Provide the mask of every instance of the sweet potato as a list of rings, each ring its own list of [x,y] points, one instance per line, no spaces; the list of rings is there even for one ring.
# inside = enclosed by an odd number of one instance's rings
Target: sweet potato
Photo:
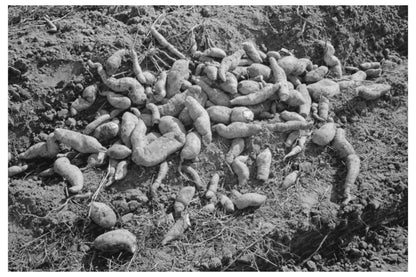
[[[156,125],[159,124],[160,120],[160,113],[158,108],[155,104],[151,103],[148,103],[146,106],[147,109],[151,111],[152,117],[152,125]]]
[[[101,95],[106,96],[107,100],[110,104],[112,106],[117,109],[125,110],[129,108],[130,107],[132,102],[131,102],[130,98],[110,91],[104,91],[106,92],[102,92]]]
[[[311,111],[311,108],[312,100],[305,84],[301,84],[295,89],[298,91],[299,91],[305,103],[298,106],[298,113],[305,118],[307,118]]]
[[[287,78],[290,83],[292,83],[293,86],[296,87],[300,85],[301,83],[300,79],[296,76],[292,75],[287,75]]]
[[[343,193],[342,198],[343,196],[343,205],[348,204],[351,199],[351,188],[354,184],[359,174],[360,168],[360,160],[359,156],[355,154],[352,154],[347,156],[345,160],[347,167],[347,174],[343,187]]]
[[[339,79],[340,78],[342,77],[342,68],[340,60],[337,57],[333,56],[333,59],[336,64],[335,65],[330,67],[330,71],[333,75],[334,77]]]
[[[201,191],[205,191],[207,187],[207,186],[203,180],[200,177],[198,173],[195,169],[190,166],[182,166],[182,168],[180,169],[184,170],[182,171],[190,175],[197,189]]]
[[[188,96],[185,101],[185,105],[188,109],[188,112],[194,123],[195,128],[201,136],[202,138],[202,142],[205,146],[206,145],[210,144],[212,140],[212,135],[210,123],[210,118],[206,110],[199,104],[197,100],[191,96]]]
[[[319,101],[321,95],[326,96],[324,97],[330,98],[340,93],[340,89],[339,84],[329,79],[324,79],[320,81],[312,84],[308,84],[307,88],[313,100],[317,102]]]
[[[245,95],[256,92],[263,88],[263,86],[261,82],[259,82],[252,80],[243,80],[238,83],[238,87],[237,88],[239,93]]]
[[[285,71],[286,76],[291,75],[296,76],[300,75],[304,72],[305,72],[308,62],[305,61],[307,60],[301,60],[293,56],[284,56],[277,61],[278,65]]]
[[[192,226],[191,225],[188,213],[184,215],[178,219],[172,227],[164,237],[161,243],[163,245],[165,245],[172,241],[177,239],[181,237],[188,227]]]
[[[265,81],[269,80],[272,74],[272,72],[271,68],[263,64],[257,63],[253,63],[252,65],[248,66],[247,70],[248,74],[251,79],[256,77],[258,76],[262,76]]]
[[[105,69],[107,74],[110,75],[110,76],[115,74],[120,66],[123,58],[128,52],[127,49],[120,49],[114,53],[106,60],[105,65]]]
[[[186,160],[192,160],[196,158],[200,152],[201,150],[201,139],[200,135],[196,132],[191,132],[186,135],[186,140],[185,144],[180,153],[181,161]]]
[[[236,68],[237,67],[242,56],[245,52],[244,49],[239,49],[231,55],[227,56],[222,59],[221,64],[218,70],[218,78],[224,82],[226,81],[226,72],[230,71]]]
[[[365,63],[361,63],[359,66],[361,70],[365,71],[369,69],[376,69],[380,68],[380,62],[363,62]]]
[[[312,103],[311,107],[312,113],[312,117],[317,120],[321,122],[327,121],[325,119],[321,118],[318,114],[318,103]]]
[[[93,135],[98,141],[102,142],[106,142],[118,136],[120,128],[119,120],[116,118],[111,121],[106,123],[102,124],[96,128]]]
[[[8,168],[8,175],[9,179],[11,177],[19,174],[22,173],[28,169],[28,165],[27,164],[25,165],[17,165],[9,167]]]
[[[220,193],[219,200],[219,201],[221,205],[225,211],[226,213],[230,213],[234,212],[234,205],[231,199],[226,196],[227,195],[221,194]]]
[[[234,74],[233,74],[230,72],[226,72],[226,81],[222,83],[219,84],[219,87],[224,91],[228,93],[233,95],[238,93],[237,87],[238,85],[238,81]]]
[[[73,131],[59,128],[54,131],[55,138],[62,143],[72,148],[81,153],[92,153],[105,152],[106,150],[96,138]]]
[[[243,122],[247,123],[253,121],[254,119],[254,114],[249,108],[245,107],[235,107],[231,110],[231,114],[230,116],[231,122]]]
[[[274,96],[279,89],[280,88],[280,84],[271,84],[266,86],[262,89],[253,93],[247,95],[235,97],[234,99],[230,100],[230,104],[233,105],[255,105],[261,103]]]
[[[117,230],[109,231],[99,236],[95,239],[93,244],[94,248],[104,252],[115,253],[115,252],[126,251],[131,253],[135,253],[137,249],[137,241],[136,236],[127,230],[123,229],[119,229]]]
[[[107,205],[103,203],[95,201],[91,203],[90,212],[90,217],[94,223],[95,222],[98,225],[103,228],[108,229],[113,228],[116,223],[117,220],[115,212]]]
[[[100,125],[106,122],[111,119],[111,118],[110,114],[104,114],[97,117],[97,118],[88,124],[85,128],[83,132],[85,135],[89,135],[90,134]]]
[[[134,153],[134,149],[138,147],[145,147],[147,144],[146,134],[147,128],[143,120],[142,119],[138,119],[138,120],[132,132],[131,131],[130,139],[132,150]]]
[[[188,60],[180,59],[182,60],[177,60],[172,66],[168,73],[167,72],[166,89],[166,93],[167,91],[166,98],[170,98],[179,93],[183,81],[188,79],[190,74],[189,69],[189,62]]]
[[[209,213],[213,213],[215,210],[215,203],[210,203],[206,204],[203,208],[202,206],[202,211]]]
[[[166,71],[162,71],[158,76],[157,80],[154,86],[154,98],[156,102],[160,102],[163,98],[165,98],[167,93],[166,89],[167,75],[168,75]]]
[[[336,132],[337,128],[335,123],[330,123],[325,124],[318,129],[314,130],[312,137],[312,141],[316,144],[322,146],[324,146],[328,144],[334,139]]]
[[[133,114],[129,112],[124,112],[121,123],[120,130],[120,137],[122,141],[127,147],[131,148],[131,142],[130,137],[138,121],[138,118]]]
[[[156,83],[157,78],[156,77],[152,72],[148,71],[143,71],[143,75],[144,75],[146,82],[145,80],[145,85],[152,86]]]
[[[35,144],[30,147],[24,152],[18,155],[18,158],[21,159],[25,160],[37,158],[54,158],[59,152],[59,147],[56,140],[57,140],[55,135],[56,134],[52,133],[48,135],[46,142],[40,142]]]
[[[302,116],[299,114],[295,112],[291,112],[286,110],[280,113],[280,118],[284,120],[285,121],[306,121],[306,119]]]
[[[161,116],[178,116],[185,106],[185,100],[187,96],[187,92],[182,92],[184,93],[179,93],[170,98],[166,104],[160,105],[158,106],[159,112]]]
[[[218,188],[219,179],[220,177],[218,173],[214,173],[214,174],[211,179],[209,184],[208,189],[205,195],[206,198],[209,199],[213,199],[216,197],[216,193]]]
[[[300,153],[304,150],[305,146],[305,144],[309,135],[303,134],[302,133],[304,132],[301,132],[300,135],[301,135],[296,146],[291,149],[291,151],[284,156],[283,161]]]
[[[96,68],[98,73],[100,76],[103,82],[107,87],[116,92],[123,92],[128,91],[129,98],[130,98],[133,104],[138,105],[143,105],[146,101],[146,96],[144,92],[144,88],[136,79],[129,77],[125,77],[118,79],[112,77],[108,77],[101,64],[99,63],[93,63],[90,59],[87,64],[92,68]]]
[[[146,78],[144,75],[139,63],[137,54],[134,48],[131,48],[130,51],[130,56],[132,61],[133,67],[133,71],[137,80],[142,84],[145,84],[146,82]]]
[[[369,85],[365,85],[357,87],[356,90],[358,94],[358,96],[366,100],[374,100],[383,96],[390,91],[391,87],[390,85],[386,84],[371,84]]]
[[[227,163],[231,164],[234,160],[235,158],[241,154],[244,149],[245,144],[243,138],[236,138],[232,140],[230,148],[225,157]]]
[[[163,116],[160,121],[159,125],[159,129],[162,135],[161,137],[144,146],[134,147],[133,140],[132,143],[133,151],[132,155],[132,159],[136,164],[148,167],[156,165],[166,160],[169,155],[177,151],[182,148],[186,141],[185,134],[185,129],[181,122],[177,119],[170,116]]]
[[[262,125],[258,123],[233,122],[227,126],[221,123],[217,124],[212,127],[212,130],[216,132],[221,136],[228,139],[232,139],[236,138],[247,137],[257,134],[262,131]]]
[[[287,147],[288,148],[293,146],[293,145],[297,140],[300,136],[300,130],[297,130],[290,132],[286,139],[285,143],[285,147]]]
[[[157,176],[153,183],[151,185],[150,190],[150,194],[152,198],[156,198],[157,194],[157,190],[160,186],[163,180],[166,176],[168,172],[169,168],[168,163],[165,161],[161,163],[159,169]]]
[[[267,181],[269,177],[272,158],[272,154],[269,148],[264,149],[260,154],[259,153],[256,159],[257,173],[256,177],[258,180]]]
[[[224,106],[229,107],[230,105],[230,96],[226,93],[219,89],[212,88],[212,87],[207,84],[203,78],[192,78],[195,83],[195,84],[201,87],[208,97],[208,99],[216,105]]]
[[[329,109],[329,100],[325,96],[321,96],[318,105],[318,113],[319,117],[326,121],[328,119]]]
[[[119,162],[118,161],[114,175],[114,180],[117,181],[124,179],[127,176],[128,170],[129,161],[127,160],[123,160]]]
[[[206,49],[203,53],[204,56],[208,56],[209,57],[222,59],[226,57],[227,56],[224,50],[215,47],[211,47],[211,48]]]
[[[166,48],[172,53],[176,56],[181,59],[186,59],[186,57],[176,48],[170,43],[156,30],[154,26],[151,26],[150,29],[152,35],[159,43],[162,47]]]
[[[199,63],[195,69],[195,71],[194,75],[196,76],[200,76],[202,73],[203,71],[204,73],[205,65],[204,63],[200,63],[200,65]]]
[[[367,76],[366,72],[360,70],[355,73],[351,75],[351,80],[356,81],[362,81],[366,80]]]
[[[296,170],[287,175],[284,179],[282,185],[283,188],[286,189],[295,184],[298,177],[299,171]]]
[[[210,118],[210,121],[216,123],[218,123],[229,124],[231,120],[231,115],[232,109],[228,107],[216,105],[208,108],[206,110]]]
[[[317,82],[323,79],[328,72],[328,67],[324,66],[321,66],[316,69],[308,72],[307,72],[304,78],[304,81],[309,84]]]
[[[131,149],[124,145],[120,144],[114,144],[107,150],[107,154],[110,158],[120,160],[125,159],[129,156],[131,155],[132,151]]]
[[[211,64],[206,64],[204,68],[203,72],[210,80],[215,81],[217,79],[218,71],[218,67],[215,66]]]
[[[290,106],[296,107],[301,105],[305,104],[307,100],[305,100],[302,93],[301,93],[297,90],[293,89],[289,89],[289,92],[288,97],[286,101],[283,102],[287,103]]]
[[[280,84],[280,88],[278,92],[279,99],[282,101],[287,101],[289,97],[289,90],[286,73],[285,72],[278,64],[278,63],[275,58],[271,57],[269,57],[270,69],[271,67],[272,73],[271,82],[275,84],[278,83]]]
[[[191,201],[195,193],[195,187],[193,186],[188,186],[184,187],[178,192],[174,205],[175,217],[179,217]]]
[[[258,51],[253,43],[249,41],[242,43],[242,46],[247,56],[256,63],[262,63],[262,59]]]
[[[64,157],[62,157],[55,160],[54,165],[54,172],[56,173],[65,179],[69,182],[71,186],[68,190],[69,192],[74,193],[78,193],[82,190],[84,183],[84,178],[82,173],[80,169],[76,166],[71,164],[68,158]]]
[[[248,74],[247,67],[245,66],[237,66],[233,71],[232,69],[231,73],[236,76],[237,80],[247,79],[248,78]]]
[[[246,185],[249,179],[249,170],[246,164],[245,163],[247,162],[248,158],[248,156],[239,156],[235,158],[231,165],[232,168],[235,174],[237,175],[238,179],[238,183],[241,187],[242,186]]]
[[[248,193],[242,194],[236,193],[235,197],[231,198],[236,208],[240,210],[249,207],[259,207],[264,204],[267,198],[266,196],[256,193]]]
[[[301,121],[286,121],[288,122],[281,123],[281,122],[265,124],[265,127],[272,131],[281,132],[285,132],[297,130],[302,130],[311,128],[313,126],[313,122]]]
[[[353,146],[349,143],[345,136],[345,130],[341,128],[337,128],[335,136],[332,142],[332,144],[333,148],[337,151],[338,155],[343,159],[344,159],[349,155],[356,154],[356,153]]]
[[[90,167],[98,167],[103,166],[106,162],[106,158],[108,157],[106,154],[106,152],[98,152],[100,153],[96,153],[90,154],[87,160],[87,165]]]
[[[267,112],[265,113],[270,112],[271,106],[272,106],[272,102],[270,101],[265,101],[265,102],[255,105],[247,106],[253,113],[255,118],[261,118],[260,114]]]
[[[79,96],[75,101],[71,103],[70,112],[71,110],[71,115],[75,116],[77,113],[88,109],[88,108],[92,106],[96,99],[97,94],[98,90],[98,86],[96,84],[86,87],[83,91],[82,96]]]

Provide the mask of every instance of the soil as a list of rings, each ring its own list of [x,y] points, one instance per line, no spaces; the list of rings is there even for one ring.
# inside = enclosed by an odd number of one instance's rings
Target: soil
[[[169,156],[170,170],[155,199],[147,198],[148,188],[157,175],[158,167],[144,168],[130,163],[128,177],[100,193],[97,200],[109,204],[116,212],[119,219],[115,228],[126,228],[137,236],[139,249],[135,254],[107,254],[96,251],[92,246],[94,239],[105,231],[88,218],[89,199],[67,199],[65,182],[56,175],[42,178],[37,175],[52,165],[53,159],[31,160],[27,171],[9,179],[8,201],[9,213],[8,271],[367,271],[408,271],[408,84],[407,53],[408,17],[407,6],[189,6],[9,6],[8,31],[9,100],[8,113],[8,151],[14,155],[8,166],[20,164],[17,155],[35,143],[42,141],[57,127],[81,131],[93,119],[97,111],[110,108],[104,97],[99,97],[90,109],[71,118],[69,107],[85,87],[100,80],[96,72],[88,70],[87,59],[103,63],[115,50],[135,43],[137,52],[149,54],[141,63],[143,69],[158,72],[148,49],[157,44],[148,33],[149,26],[157,20],[160,32],[183,53],[189,53],[189,30],[194,27],[198,48],[203,51],[212,43],[232,54],[246,39],[252,39],[265,50],[289,49],[298,57],[308,57],[318,65],[323,64],[322,55],[313,43],[314,39],[330,40],[344,66],[355,66],[366,61],[381,61],[384,57],[386,47],[403,61],[384,72],[375,82],[388,82],[392,87],[391,93],[373,101],[360,100],[351,89],[331,100],[331,116],[346,129],[347,137],[361,158],[361,171],[352,191],[354,198],[347,206],[341,206],[334,198],[346,175],[346,167],[331,147],[319,147],[308,141],[305,151],[294,159],[283,161],[285,135],[265,131],[247,139],[244,154],[249,155],[250,180],[246,186],[239,186],[236,178],[223,157],[231,142],[215,135],[212,144],[203,151],[192,165],[207,184],[215,171],[221,175],[219,192],[228,194],[234,187],[241,192],[257,192],[267,195],[268,199],[262,207],[226,214],[220,209],[209,215],[201,210],[205,203],[203,197],[195,197],[188,208],[192,225],[181,239],[162,247],[160,242],[170,226],[164,219],[171,210],[176,194],[182,186],[193,185],[178,174],[179,153]],[[265,184],[255,180],[255,155],[267,146],[273,154],[271,177]],[[106,172],[105,168],[83,170],[85,181],[83,192],[95,192]],[[286,189],[281,187],[284,177],[295,169],[302,173],[295,185]],[[42,18],[47,14],[58,26],[58,32],[49,34]],[[85,168],[87,155],[78,155],[70,162]],[[125,59],[120,70],[126,76],[131,75],[131,63]]]

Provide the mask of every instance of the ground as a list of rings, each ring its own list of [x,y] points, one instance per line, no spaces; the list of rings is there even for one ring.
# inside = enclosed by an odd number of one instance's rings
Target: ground
[[[355,66],[364,61],[380,61],[386,48],[397,53],[403,61],[392,70],[385,70],[377,82],[388,82],[392,87],[391,93],[375,101],[362,101],[351,89],[331,100],[331,114],[346,130],[348,138],[361,159],[361,171],[353,190],[354,200],[344,207],[331,200],[346,176],[346,166],[331,147],[319,147],[308,141],[305,151],[293,160],[285,161],[284,135],[265,131],[247,139],[244,154],[249,155],[250,181],[245,187],[238,186],[237,179],[223,158],[231,142],[214,135],[213,141],[192,164],[206,184],[215,171],[221,175],[219,192],[226,193],[235,188],[242,192],[257,192],[267,195],[267,202],[260,208],[227,214],[220,210],[211,215],[200,210],[204,203],[203,197],[195,197],[188,208],[192,224],[181,239],[163,247],[159,244],[170,226],[162,219],[171,211],[176,194],[182,186],[192,184],[178,174],[179,154],[168,157],[170,169],[156,200],[135,201],[125,190],[136,187],[146,195],[159,167],[144,168],[131,164],[127,178],[100,193],[98,199],[114,208],[119,218],[116,228],[125,227],[137,236],[139,249],[134,256],[126,253],[112,255],[99,252],[92,247],[93,240],[104,231],[87,217],[90,198],[66,200],[65,182],[57,176],[41,178],[37,174],[52,165],[53,160],[28,161],[29,170],[8,180],[9,215],[8,262],[9,271],[327,271],[407,271],[408,255],[408,142],[407,7],[307,6],[240,6],[236,7],[166,6],[131,7],[127,6],[9,6],[8,47],[9,80],[8,89],[8,151],[14,156],[8,165],[18,164],[17,155],[59,127],[81,130],[91,121],[98,110],[110,108],[103,97],[99,97],[92,108],[71,118],[68,108],[86,86],[99,81],[98,76],[86,66],[87,59],[103,62],[117,49],[134,44],[141,55],[157,43],[148,34],[148,27],[157,20],[160,32],[183,53],[189,52],[189,29],[194,28],[199,49],[204,50],[210,42],[230,53],[237,49],[244,40],[251,39],[264,49],[278,50],[284,47],[299,57],[308,56],[315,64],[322,64],[321,56],[313,46],[313,39],[330,40],[344,66]],[[270,179],[265,184],[255,180],[255,158],[258,152],[267,147],[271,149],[273,159]],[[84,169],[85,185],[83,192],[95,192],[106,169]],[[295,169],[302,173],[296,184],[286,189],[281,186],[284,177]],[[47,14],[60,27],[57,33],[48,33],[43,18]],[[148,56],[142,63],[143,68],[156,72],[157,68]],[[86,164],[87,155],[79,155],[72,162],[82,167]],[[124,61],[120,72],[131,72],[131,63]]]

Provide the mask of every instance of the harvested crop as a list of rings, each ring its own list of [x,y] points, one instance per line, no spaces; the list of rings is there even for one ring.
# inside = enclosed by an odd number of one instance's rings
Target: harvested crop
[[[265,81],[269,80],[272,74],[272,72],[271,68],[263,64],[259,63],[254,63],[247,67],[247,71],[249,76],[251,79],[256,77],[258,76],[262,76],[262,77]]]
[[[231,124],[227,125],[227,126],[221,123],[214,125],[212,128],[213,131],[217,132],[217,134],[225,138],[230,139],[238,138],[247,137],[257,134],[263,129],[262,125],[258,123],[231,122]]]
[[[193,186],[187,186],[182,188],[181,188],[176,197],[176,199],[174,205],[174,210],[177,218],[178,217],[179,217],[191,201],[195,193],[195,187]]]
[[[94,222],[98,225],[103,228],[108,229],[112,228],[116,224],[117,218],[115,212],[107,205],[103,203],[95,201],[91,203],[90,212],[90,216],[93,222]]]
[[[290,106],[296,107],[305,104],[307,100],[305,100],[302,93],[301,93],[297,90],[293,89],[289,89],[288,97],[286,101],[283,101]]]
[[[262,59],[258,51],[253,43],[249,41],[242,43],[242,46],[246,54],[253,62],[258,63],[262,63]]]
[[[120,128],[119,120],[116,118],[111,121],[106,123],[102,124],[96,128],[93,135],[98,141],[102,142],[106,142],[118,136]]]
[[[218,188],[219,179],[220,177],[218,173],[214,173],[214,174],[211,179],[209,184],[208,189],[205,195],[206,198],[209,199],[213,199],[216,197],[216,193]]]
[[[83,90],[82,96],[79,96],[76,100],[71,103],[71,107],[70,110],[72,115],[74,116],[79,112],[86,110],[93,105],[94,101],[95,102],[98,90],[98,86],[95,84],[87,87]]]
[[[164,237],[161,243],[163,245],[165,245],[172,241],[180,238],[186,230],[187,228],[191,226],[188,213],[184,215],[182,215],[182,217],[178,219],[172,227]]]
[[[295,184],[298,177],[299,171],[295,170],[286,176],[283,181],[282,187],[285,189],[286,189],[291,186]]]
[[[380,62],[365,62],[359,65],[359,66],[361,70],[365,71],[369,69],[376,69],[380,68]]]
[[[144,84],[146,83],[146,79],[145,75],[144,75],[139,63],[137,54],[134,48],[131,48],[130,51],[130,56],[132,61],[133,67],[133,71],[135,75],[137,80],[142,84]]]
[[[215,210],[215,203],[210,203],[206,204],[203,208],[202,206],[202,211],[209,213],[213,213]]]
[[[99,236],[95,239],[93,244],[94,248],[104,252],[115,253],[115,252],[126,251],[131,253],[135,253],[137,249],[137,241],[136,236],[127,230],[123,229],[119,229],[117,230],[109,231]]]
[[[237,175],[238,179],[238,183],[241,187],[242,186],[246,185],[249,179],[249,169],[245,163],[247,162],[248,158],[248,156],[239,156],[235,158],[231,165],[232,168],[234,173]]]
[[[253,112],[255,118],[262,118],[261,115],[265,113],[269,113],[271,110],[272,102],[270,101],[265,101],[265,102],[255,105],[250,106],[246,106]]]
[[[275,84],[278,83],[280,84],[280,88],[278,92],[279,99],[282,101],[287,101],[289,98],[289,90],[286,73],[285,72],[278,64],[278,63],[275,58],[271,57],[269,57],[270,68],[271,68],[273,74],[272,75],[271,82]]]
[[[366,72],[362,71],[357,71],[357,72],[351,75],[351,80],[356,81],[362,81],[366,80],[367,76]]]
[[[188,79],[190,74],[189,69],[189,61],[187,60],[182,59],[175,61],[175,62],[167,74],[166,85],[166,98],[170,98],[179,93],[180,93],[180,89],[182,85],[183,81]]]
[[[204,73],[210,80],[215,81],[217,79],[218,71],[218,67],[214,65],[210,64],[206,64],[203,71]]]
[[[204,63],[200,63],[200,65],[199,63],[195,69],[194,75],[196,76],[200,76],[204,70],[205,66],[205,64]]]
[[[131,131],[130,139],[132,150],[134,153],[134,149],[138,147],[144,147],[147,145],[146,134],[147,128],[143,120],[142,119],[138,119],[138,121],[135,126],[132,132]]]
[[[146,82],[145,80],[145,84],[149,86],[153,86],[156,82],[157,78],[156,77],[152,72],[148,71],[143,71],[143,77],[144,75]]]
[[[102,96],[106,96],[107,100],[110,104],[112,106],[117,109],[125,110],[129,108],[130,108],[132,102],[130,98],[110,91],[106,91],[101,93]]]
[[[248,78],[248,74],[247,67],[243,66],[237,66],[233,71],[232,69],[231,73],[236,76],[237,80],[243,80]]]
[[[99,167],[104,165],[107,157],[106,152],[100,152],[98,153],[94,153],[89,155],[87,162],[88,166],[93,167]]]
[[[369,69],[365,71],[367,78],[368,79],[376,78],[381,76],[382,72],[382,69],[380,68],[378,69]]]
[[[206,109],[207,112],[210,118],[210,121],[216,123],[221,123],[226,124],[230,123],[232,109],[228,107],[216,105],[215,105]]]
[[[226,93],[219,89],[212,88],[209,84],[207,84],[203,78],[193,78],[195,84],[201,87],[208,97],[209,100],[216,105],[225,106],[229,107],[230,105],[230,96]]]
[[[332,142],[333,148],[337,151],[339,156],[343,159],[352,154],[356,154],[354,149],[352,145],[350,144],[346,138],[345,134],[345,130],[341,128],[337,128],[335,137],[334,138]]]
[[[285,143],[285,147],[289,148],[290,147],[295,143],[300,136],[300,130],[297,130],[290,132],[286,139]]]
[[[242,153],[244,149],[245,143],[243,138],[236,138],[232,140],[230,148],[225,157],[227,163],[231,164],[237,156],[238,156]]]
[[[255,105],[261,103],[274,96],[279,89],[280,88],[280,84],[271,84],[266,86],[262,89],[250,94],[236,97],[230,101],[231,106],[232,105]]]
[[[280,59],[281,57],[280,53],[277,51],[268,51],[266,54],[268,58],[273,57],[276,61]]]
[[[19,174],[22,173],[28,169],[28,165],[27,164],[25,165],[17,165],[9,167],[8,168],[8,175],[9,179],[11,177]]]
[[[88,135],[94,132],[95,129],[100,125],[106,122],[111,119],[111,118],[110,114],[104,114],[97,117],[97,118],[88,124],[85,128],[83,132],[86,135]]]
[[[178,116],[185,106],[185,100],[187,96],[187,92],[185,91],[186,92],[176,94],[171,98],[170,98],[166,104],[160,105],[158,106],[159,112],[161,116]]]
[[[159,125],[159,129],[162,135],[162,136],[158,138],[146,145],[134,146],[133,141],[132,142],[133,151],[132,155],[132,159],[136,164],[148,167],[156,165],[166,160],[167,157],[182,148],[186,140],[185,129],[182,123],[177,119],[173,117],[169,116],[162,116]]]
[[[317,82],[323,79],[328,72],[328,67],[324,66],[321,66],[316,69],[308,72],[307,72],[304,78],[304,81],[309,84]]]
[[[250,122],[254,120],[254,114],[249,108],[245,107],[234,107],[231,111],[230,118],[231,122],[246,122],[244,123]]]
[[[204,191],[206,190],[207,186],[200,177],[198,173],[195,169],[190,166],[182,166],[182,168],[180,169],[184,170],[182,171],[190,175],[197,189],[197,190]]]
[[[126,146],[130,148],[131,146],[131,142],[130,138],[133,131],[138,121],[138,120],[137,116],[129,112],[124,112],[122,118],[120,128],[120,137],[122,141]]]
[[[234,196],[232,200],[236,208],[240,210],[249,207],[259,207],[264,204],[267,198],[266,196],[256,193],[244,193],[246,194],[235,193],[235,198]]]
[[[227,195],[221,194],[220,193],[219,200],[219,201],[221,205],[225,211],[226,213],[230,213],[234,212],[234,204],[231,199],[226,196]]]
[[[105,152],[106,150],[96,138],[73,131],[61,128],[57,128],[54,132],[55,138],[62,143],[72,148],[81,153],[92,153]]]
[[[308,84],[307,88],[311,96],[314,101],[318,102],[321,96],[326,96],[324,97],[330,98],[340,93],[340,89],[339,84],[329,79],[324,79],[320,81],[312,84]]]
[[[300,93],[305,103],[300,105],[299,104],[298,113],[305,118],[307,118],[309,114],[310,114],[312,101],[309,93],[305,84],[301,84],[296,88]]]
[[[238,93],[237,86],[238,88],[238,81],[234,74],[230,73],[232,72],[227,72],[226,75],[226,81],[222,83],[219,84],[219,88],[228,93],[233,95]]]
[[[312,137],[312,141],[316,144],[322,146],[324,146],[330,143],[334,138],[336,133],[336,128],[337,130],[336,124],[331,122],[323,125],[318,129],[314,130]]]
[[[272,154],[269,148],[264,149],[260,154],[259,153],[256,159],[257,173],[256,177],[258,180],[267,181],[269,177],[271,164],[272,158]]]
[[[123,160],[119,162],[118,161],[114,175],[114,180],[117,181],[124,179],[127,176],[128,170],[129,161],[127,160]]]
[[[256,92],[263,88],[263,84],[260,82],[259,82],[252,80],[243,80],[238,83],[238,87],[237,88],[239,93],[245,95]]]
[[[347,156],[345,160],[347,167],[347,174],[343,187],[343,196],[342,194],[343,200],[342,204],[348,204],[351,199],[351,189],[355,182],[359,174],[360,168],[360,160],[359,156],[355,154],[352,154]]]
[[[306,71],[306,67],[310,66],[311,62],[307,59],[299,59],[294,56],[290,55],[289,56],[285,56],[281,58],[277,61],[278,65],[285,71],[286,76],[293,75],[291,76],[296,76],[300,75]]]
[[[107,74],[110,75],[110,76],[115,74],[120,66],[123,58],[127,53],[128,55],[128,50],[126,49],[120,49],[114,53],[106,60],[105,65],[105,69]]]
[[[341,78],[342,76],[342,69],[340,60],[334,55],[335,51],[335,50],[331,43],[327,41],[320,40],[316,40],[316,43],[320,45],[323,49],[323,59],[325,63],[329,68],[329,70],[333,73],[335,78]]]
[[[200,152],[201,150],[201,139],[200,135],[196,132],[191,132],[186,135],[186,140],[185,144],[180,153],[181,161],[186,160],[192,160],[196,158]]]
[[[305,147],[305,144],[309,135],[310,134],[304,134],[304,132],[301,132],[300,135],[301,135],[297,142],[297,145],[291,149],[291,151],[284,156],[283,160],[285,160],[291,157],[295,156],[303,151]]]
[[[281,132],[285,132],[297,130],[302,130],[311,128],[313,126],[313,122],[301,121],[288,121],[283,123],[281,122],[265,124],[265,127],[272,131]]]
[[[151,185],[150,190],[150,194],[152,198],[156,198],[157,196],[157,190],[160,186],[163,180],[167,175],[169,168],[168,163],[165,161],[161,163],[159,169],[157,176],[153,183]]]
[[[295,112],[291,112],[286,110],[280,113],[280,118],[284,120],[285,121],[306,121],[306,119],[302,116],[299,114]]]
[[[151,26],[150,29],[152,36],[158,41],[161,46],[168,49],[168,50],[179,58],[182,59],[186,59],[186,57],[175,47],[164,38],[162,34],[161,34],[156,30],[154,26]]]
[[[325,96],[321,96],[318,105],[318,113],[319,117],[325,121],[328,119],[329,109],[330,109],[329,104],[329,100]]]
[[[35,144],[30,147],[24,152],[19,154],[17,158],[25,160],[31,159],[38,158],[54,158],[59,152],[59,147],[57,143],[55,134],[53,133],[52,133],[48,135],[46,142],[40,142]]]
[[[358,96],[366,100],[374,100],[383,96],[390,91],[391,87],[390,85],[386,84],[378,84],[374,83],[376,84],[365,85],[357,87],[356,90],[358,94]]]
[[[166,71],[162,71],[158,76],[157,80],[154,86],[154,98],[156,102],[160,102],[163,98],[165,98],[167,93],[166,88],[167,77],[167,73]]]
[[[185,105],[188,109],[188,112],[194,123],[195,128],[202,137],[202,144],[206,145],[210,144],[212,140],[212,135],[210,123],[210,118],[207,111],[199,103],[196,99],[191,96],[188,96],[185,101]]]
[[[155,104],[151,103],[148,103],[146,106],[147,109],[151,111],[152,117],[152,125],[156,125],[159,124],[160,120],[160,113],[158,108]]]
[[[224,50],[214,47],[212,47],[207,49],[201,54],[204,56],[215,58],[223,59],[224,58],[227,56]]]
[[[131,155],[132,151],[131,149],[124,145],[120,144],[114,144],[107,150],[107,154],[110,158],[120,160],[124,159]]]
[[[71,164],[68,158],[64,157],[62,157],[55,160],[54,165],[54,172],[56,173],[65,179],[69,182],[71,186],[68,190],[69,192],[74,193],[79,193],[82,189],[84,184],[84,180],[83,175],[80,169],[76,166]]]
[[[224,82],[226,81],[226,72],[231,71],[237,67],[242,56],[245,52],[244,49],[239,49],[231,55],[227,56],[222,59],[221,64],[218,70],[218,78]]]

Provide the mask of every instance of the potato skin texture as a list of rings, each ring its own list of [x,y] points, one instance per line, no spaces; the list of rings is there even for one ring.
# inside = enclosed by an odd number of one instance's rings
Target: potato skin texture
[[[68,190],[72,193],[77,193],[81,191],[83,187],[84,183],[84,178],[82,173],[80,169],[76,166],[71,164],[68,158],[64,157],[62,157],[57,159],[54,163],[54,172],[56,173],[65,179],[69,182],[71,186]]]
[[[107,205],[103,203],[99,202],[92,202],[91,205],[91,209],[90,216],[93,221],[98,225],[106,229],[110,229],[111,228],[115,225],[117,220],[116,215],[112,209]]]
[[[181,160],[192,160],[196,158],[197,157],[201,150],[201,139],[199,134],[195,132],[191,132],[186,135],[186,141],[184,147],[182,148],[180,156],[181,156]]]
[[[259,154],[256,159],[257,171],[256,179],[260,180],[265,181],[269,178],[271,162],[272,160],[272,154],[269,148],[267,148]]]
[[[136,252],[137,248],[137,241],[136,236],[127,230],[123,229],[119,229],[117,230],[109,231],[99,236],[95,239],[93,244],[94,248],[104,252],[115,253],[115,252],[126,251],[132,253]]]

